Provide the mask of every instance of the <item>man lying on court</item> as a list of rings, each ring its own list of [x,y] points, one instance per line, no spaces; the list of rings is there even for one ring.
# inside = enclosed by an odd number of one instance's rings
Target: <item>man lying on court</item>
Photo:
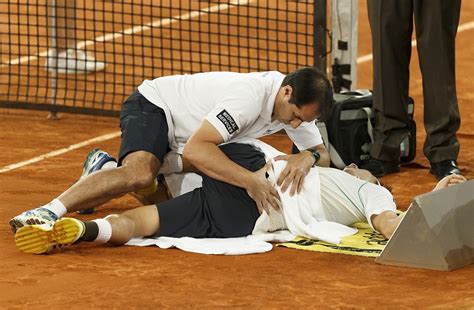
[[[335,243],[343,236],[352,234],[346,226],[356,222],[365,221],[389,239],[401,219],[395,212],[396,208],[392,195],[386,188],[382,187],[376,178],[366,170],[359,169],[354,165],[349,165],[343,170],[316,166],[312,168],[303,183],[300,193],[292,196],[288,193],[283,193],[275,181],[288,163],[282,160],[265,162],[270,158],[281,153],[260,141],[248,139],[245,143],[233,143],[221,145],[220,149],[235,163],[255,173],[262,178],[268,178],[281,195],[281,209],[273,208],[266,204],[264,212],[248,194],[245,189],[225,183],[204,175],[202,187],[162,203],[135,208],[118,215],[110,215],[104,218],[85,222],[72,218],[62,218],[51,225],[26,225],[16,232],[15,239],[18,249],[28,253],[46,253],[59,246],[79,243],[83,241],[94,241],[116,245],[123,245],[133,237],[154,236],[210,238],[242,237],[252,234],[287,229],[293,234]],[[464,177],[457,175],[451,175],[440,181],[434,190],[466,181]]]
[[[315,118],[322,119],[330,113],[333,102],[332,88],[325,74],[314,68],[302,68],[286,75],[275,71],[243,74],[226,72],[215,72],[161,77],[151,81],[145,80],[123,104],[120,120],[122,137],[117,167],[99,172],[80,180],[44,207],[60,212],[90,209],[130,192],[138,192],[146,196],[152,196],[156,191],[156,176],[160,173],[179,173],[183,167],[178,154],[174,166],[163,161],[166,153],[180,154],[201,172],[218,180],[244,188],[258,205],[269,203],[276,207],[278,196],[273,187],[265,180],[235,164],[222,153],[217,145],[243,137],[258,138],[284,129],[295,144],[302,152],[296,155],[288,155],[288,173],[279,182],[294,192],[313,164],[329,167],[329,156],[314,122]],[[31,221],[47,222],[51,215],[41,207],[25,212],[9,221],[13,231]],[[103,152],[92,153],[89,161],[108,161],[112,158]]]

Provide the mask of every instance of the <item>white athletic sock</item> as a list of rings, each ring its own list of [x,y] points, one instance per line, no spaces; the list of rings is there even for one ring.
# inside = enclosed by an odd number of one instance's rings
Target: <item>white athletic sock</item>
[[[46,205],[40,207],[48,210],[55,214],[58,218],[60,218],[66,214],[68,212],[66,208],[60,200],[56,198]]]
[[[117,162],[115,161],[109,161],[107,162],[102,166],[100,170],[106,170],[114,168],[117,168]]]
[[[109,241],[111,237],[112,233],[112,228],[110,224],[107,220],[103,219],[95,219],[97,220],[93,220],[98,226],[98,235],[94,241],[100,242],[101,243],[105,243]]]
[[[162,164],[159,171],[159,174],[164,174],[177,173],[182,172],[183,168],[183,164],[181,154],[173,153],[169,152],[171,153],[166,154],[166,155]]]

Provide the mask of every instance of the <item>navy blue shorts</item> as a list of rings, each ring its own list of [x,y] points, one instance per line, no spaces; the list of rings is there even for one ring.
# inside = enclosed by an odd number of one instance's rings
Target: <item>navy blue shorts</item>
[[[209,238],[241,237],[251,234],[259,215],[255,201],[248,195],[245,189],[219,181],[204,175],[202,187],[190,192],[157,205],[160,221],[160,230],[155,236]],[[265,159],[264,154],[247,144],[232,143],[220,146],[221,150],[234,162],[251,171],[257,171],[265,165]]]
[[[139,91],[135,91],[123,104],[120,116],[120,126],[122,134],[121,144],[119,154],[119,165],[121,165],[123,159],[129,154],[136,151],[145,151],[154,154],[163,164],[163,159],[165,155],[169,150],[168,133],[168,125],[166,119],[165,112],[159,107],[147,100]]]

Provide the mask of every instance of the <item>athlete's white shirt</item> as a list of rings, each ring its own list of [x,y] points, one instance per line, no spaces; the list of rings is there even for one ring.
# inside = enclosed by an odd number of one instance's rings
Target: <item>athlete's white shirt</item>
[[[350,225],[357,222],[368,222],[375,231],[371,221],[372,215],[376,215],[388,210],[395,211],[396,207],[392,194],[384,187],[359,179],[341,170],[323,167],[316,167],[319,171],[321,204],[325,219],[331,221],[346,225]]]
[[[165,111],[169,129],[168,135],[171,148],[180,154],[188,139],[198,128],[204,119],[210,122],[220,134],[225,142],[243,137],[258,138],[284,129],[295,144],[300,150],[307,149],[323,143],[320,133],[314,123],[303,123],[296,129],[277,121],[271,121],[276,96],[284,79],[284,75],[276,71],[248,73],[214,72],[185,75],[178,75],[162,77],[152,80],[145,80],[138,88],[139,92],[148,100]]]
[[[349,225],[359,222],[368,222],[375,231],[371,220],[372,216],[387,211],[395,211],[396,207],[392,194],[384,187],[359,179],[341,170],[317,166],[312,168],[306,176],[301,190],[297,195],[289,196],[289,188],[284,194],[276,183],[277,178],[286,165],[287,161],[272,161],[273,172],[269,172],[269,181],[273,183],[279,193],[283,212],[276,212],[270,207],[270,214],[262,213],[255,226],[254,233],[287,229],[297,235],[318,239],[337,244],[343,236],[351,235],[354,231],[343,225]],[[266,160],[270,160],[276,156],[284,154],[262,141],[251,139],[241,139],[236,142],[251,144],[265,153]]]

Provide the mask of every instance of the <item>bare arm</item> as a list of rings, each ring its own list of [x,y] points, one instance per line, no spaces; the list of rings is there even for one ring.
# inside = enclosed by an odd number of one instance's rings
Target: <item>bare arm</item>
[[[383,235],[386,239],[390,239],[394,232],[397,227],[403,218],[404,214],[397,216],[396,212],[390,211],[385,211],[377,215],[373,215],[371,220],[373,225],[375,229]]]
[[[266,179],[264,173],[253,173],[233,162],[219,149],[218,145],[223,142],[223,138],[215,128],[209,122],[205,120],[200,127],[190,138],[186,144],[183,153],[184,160],[188,161],[196,168],[210,177],[242,188],[246,189],[248,193],[256,202],[259,209],[266,209],[269,202],[275,209],[279,208],[275,199],[278,199],[278,194],[271,184]]]

